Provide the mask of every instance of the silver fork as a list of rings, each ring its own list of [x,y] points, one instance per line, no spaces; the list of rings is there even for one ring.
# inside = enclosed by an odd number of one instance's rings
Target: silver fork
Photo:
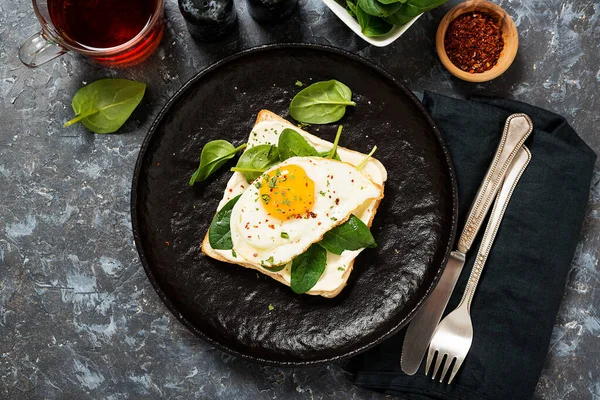
[[[433,358],[437,355],[435,365],[431,377],[435,379],[442,363],[444,364],[439,380],[442,383],[451,365],[453,365],[448,384],[451,383],[462,364],[470,349],[473,338],[473,328],[470,315],[470,306],[482,272],[505,211],[514,189],[531,158],[530,152],[524,145],[516,156],[508,171],[495,203],[471,273],[461,301],[457,308],[445,317],[438,325],[432,338],[428,354],[425,373],[429,373]]]

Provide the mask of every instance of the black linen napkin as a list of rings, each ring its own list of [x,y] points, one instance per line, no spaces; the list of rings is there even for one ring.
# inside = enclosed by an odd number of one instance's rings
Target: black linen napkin
[[[354,385],[413,400],[434,399],[527,399],[532,398],[547,352],[554,323],[563,295],[568,272],[576,247],[588,199],[590,183],[596,156],[562,117],[548,111],[516,101],[485,98],[475,98],[465,101],[426,92],[423,101],[442,133],[453,159],[457,179],[459,199],[459,221],[457,239],[461,232],[470,206],[498,145],[506,118],[512,113],[523,112],[533,119],[534,131],[526,143],[532,154],[532,159],[514,192],[492,248],[471,307],[474,338],[470,351],[452,385],[439,383],[424,375],[424,361],[416,375],[408,376],[400,371],[400,356],[405,330],[385,342],[351,360],[348,367]],[[458,306],[483,235],[484,225],[467,256],[467,261],[446,310],[446,314]]]

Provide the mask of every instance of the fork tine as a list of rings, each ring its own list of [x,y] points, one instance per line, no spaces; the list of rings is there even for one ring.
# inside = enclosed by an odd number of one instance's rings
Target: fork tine
[[[442,354],[441,352],[438,352],[436,361],[434,369],[432,376],[431,375],[432,380],[436,380],[435,379],[439,370],[439,368],[443,361],[446,354]]]
[[[450,366],[452,365],[452,361],[456,358],[450,358],[450,355],[448,355],[448,357],[444,365],[442,372],[440,376],[439,382],[442,383],[444,378],[446,375]]]
[[[448,384],[450,384],[454,378],[461,366],[464,360],[464,357],[460,358],[456,358],[456,362],[454,364],[454,368],[453,366],[452,372],[449,379]]]
[[[427,358],[426,363],[425,375],[428,376],[433,358],[436,352],[436,350],[431,347],[429,349]]]

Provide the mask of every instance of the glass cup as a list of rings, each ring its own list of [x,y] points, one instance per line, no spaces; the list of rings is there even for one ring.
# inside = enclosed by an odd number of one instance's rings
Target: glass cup
[[[33,0],[33,6],[37,17],[42,27],[41,31],[28,38],[21,46],[19,50],[19,58],[26,66],[34,68],[64,54],[68,51],[73,51],[89,58],[102,65],[112,67],[126,67],[140,63],[150,56],[158,46],[163,35],[164,27],[164,0],[155,0],[156,7],[148,23],[137,35],[128,41],[118,46],[105,48],[97,48],[87,47],[70,39],[60,32],[53,23],[49,11],[48,2],[54,0]]]

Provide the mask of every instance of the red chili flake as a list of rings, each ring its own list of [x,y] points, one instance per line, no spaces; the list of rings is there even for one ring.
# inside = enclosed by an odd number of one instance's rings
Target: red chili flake
[[[352,179],[351,182],[354,183],[354,179]]]
[[[275,229],[275,225],[273,224],[267,226],[269,226],[269,228],[274,229]]]
[[[306,188],[308,185],[308,183],[305,183]]]
[[[161,164],[162,163],[158,162],[157,161],[156,166],[160,166]]]
[[[253,257],[257,257],[258,255],[259,254],[255,253],[254,252]]]
[[[504,46],[501,27],[499,22],[487,13],[473,12],[463,14],[456,18],[449,26],[444,39],[444,44],[447,55],[453,64],[462,70],[471,73],[482,73],[494,67],[497,63]]]
[[[316,216],[318,215],[312,212],[310,212],[310,217],[314,218],[318,217]]]
[[[252,236],[248,235],[247,238],[252,238]]]
[[[170,241],[166,241],[165,244],[168,246],[170,246],[171,242]]]
[[[245,226],[245,229],[249,229],[249,222],[247,222]]]
[[[340,199],[338,198],[335,199],[335,204],[338,205],[339,205],[339,203]]]
[[[231,189],[229,189],[230,194],[233,190]]]
[[[321,222],[318,222],[318,225],[321,225]]]

